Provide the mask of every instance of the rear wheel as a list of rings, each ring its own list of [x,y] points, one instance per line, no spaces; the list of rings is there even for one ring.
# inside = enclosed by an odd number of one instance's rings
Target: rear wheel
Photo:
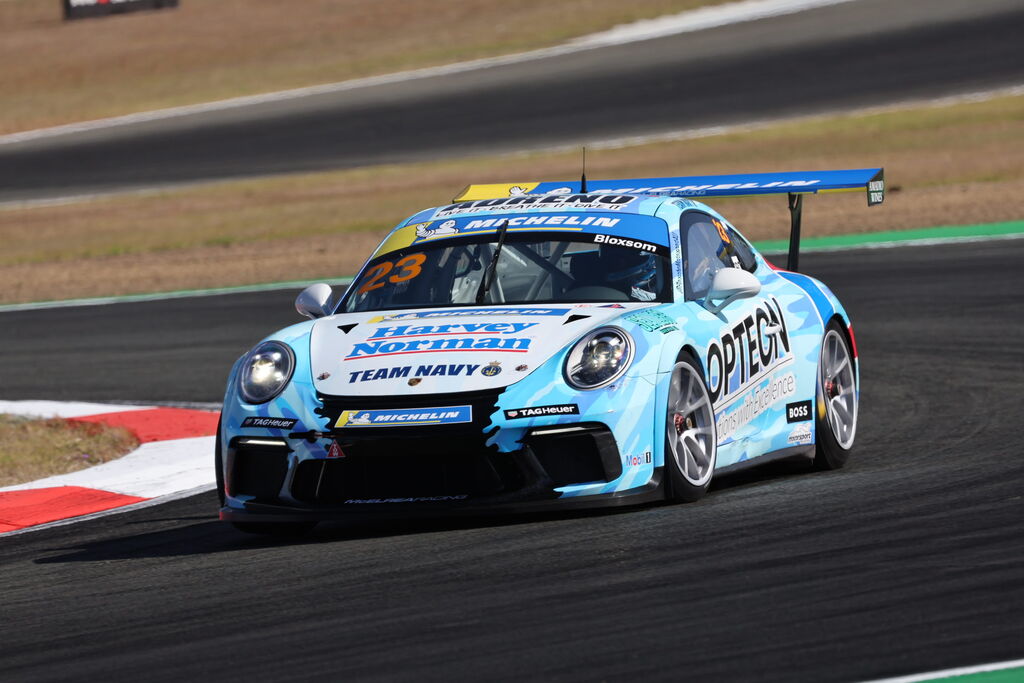
[[[671,501],[692,502],[703,497],[710,485],[717,456],[717,437],[711,400],[702,374],[695,360],[685,354],[676,363],[672,371],[665,424],[666,436],[665,461],[667,496]]]
[[[826,328],[821,349],[818,376],[818,398],[815,413],[815,424],[817,440],[815,468],[827,470],[837,469],[843,466],[848,458],[854,442],[858,412],[858,399],[853,359],[847,339],[840,325],[833,319]]]

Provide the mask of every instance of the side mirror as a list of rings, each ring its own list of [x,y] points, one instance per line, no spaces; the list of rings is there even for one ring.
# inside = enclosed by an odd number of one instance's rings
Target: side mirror
[[[757,295],[761,289],[760,281],[752,274],[743,269],[726,267],[721,269],[715,273],[710,289],[705,298],[705,306],[710,312],[717,314],[725,307],[737,299],[748,298]],[[713,301],[721,301],[715,305]]]
[[[309,286],[298,295],[295,302],[295,309],[303,316],[313,319],[324,317],[330,314],[332,293],[332,288],[324,283],[318,283]]]

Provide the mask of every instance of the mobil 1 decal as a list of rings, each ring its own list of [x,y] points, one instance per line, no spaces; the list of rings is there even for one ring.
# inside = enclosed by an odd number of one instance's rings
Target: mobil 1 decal
[[[781,401],[792,397],[796,391],[796,379],[792,372],[779,375],[774,372],[793,361],[786,321],[778,300],[772,297],[766,301],[761,301],[744,317],[721,331],[721,336],[709,344],[707,356],[709,394],[716,409],[718,438],[721,442]]]

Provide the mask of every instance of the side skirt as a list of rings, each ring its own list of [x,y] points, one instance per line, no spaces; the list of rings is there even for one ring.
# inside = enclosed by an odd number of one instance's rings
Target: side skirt
[[[717,476],[732,473],[776,461],[794,458],[804,458],[813,461],[815,454],[815,444],[810,444],[784,448],[774,451],[715,470],[714,475]]]

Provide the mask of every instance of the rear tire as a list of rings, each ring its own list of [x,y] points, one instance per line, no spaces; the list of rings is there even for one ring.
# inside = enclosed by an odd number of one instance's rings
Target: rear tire
[[[826,327],[822,343],[819,363],[815,412],[816,450],[814,465],[818,470],[830,470],[842,468],[851,452],[855,435],[858,412],[858,396],[853,356],[845,333],[837,321],[832,320]]]
[[[675,364],[671,376],[665,423],[665,445],[666,495],[669,500],[679,502],[693,502],[703,497],[710,486],[717,457],[717,436],[713,409],[704,377],[696,360],[688,354],[682,354]]]

